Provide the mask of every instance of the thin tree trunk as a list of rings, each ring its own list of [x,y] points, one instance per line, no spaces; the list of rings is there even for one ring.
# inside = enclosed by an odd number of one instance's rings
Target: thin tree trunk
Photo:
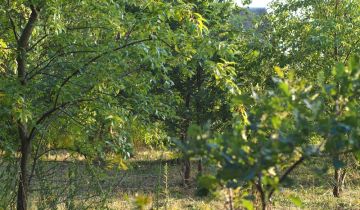
[[[340,177],[340,193],[344,192],[343,191],[343,190],[345,183],[346,173],[347,175],[346,169],[343,169],[343,171]]]
[[[335,167],[334,176],[334,183],[335,181],[334,185],[333,192],[334,197],[340,197],[340,192],[341,194],[340,189],[339,182],[341,171],[340,169],[336,169]]]
[[[28,206],[29,181],[28,166],[31,153],[31,142],[32,136],[29,136],[26,123],[19,120],[18,124],[19,142],[21,146],[20,151],[21,155],[20,162],[20,173],[18,186],[17,199],[17,210],[26,210]],[[38,18],[38,12],[34,5],[30,4],[31,13],[29,18],[23,30],[19,39],[17,39],[16,31],[14,35],[18,42],[17,48],[18,52],[16,60],[17,60],[17,64],[18,78],[21,85],[25,88],[26,87],[27,79],[26,64],[27,50],[29,46],[29,41]],[[22,98],[26,99],[25,94]]]
[[[266,193],[263,188],[261,181],[261,175],[260,175],[257,182],[254,182],[254,184],[259,195],[261,203],[261,208],[262,210],[266,210],[267,208],[267,203],[268,205],[267,199],[268,201],[266,194]]]
[[[17,210],[26,210],[28,205],[29,177],[28,172],[28,168],[29,160],[31,153],[31,144],[28,138],[27,137],[27,131],[26,126],[25,126],[20,123],[19,128],[20,139],[21,145],[21,147],[20,172],[17,197]]]
[[[201,87],[203,83],[203,70],[200,65],[197,67],[196,78],[196,85],[197,97],[195,98],[196,102],[196,118],[198,126],[201,126],[201,113],[202,109],[201,104]],[[197,166],[198,171],[198,175],[202,175],[203,171],[202,160],[200,156],[200,160],[198,162],[198,168]]]
[[[335,169],[334,177],[335,185],[334,183],[333,193],[334,197],[341,197],[341,196],[343,189],[345,181],[346,175],[346,169]]]
[[[261,201],[262,210],[266,210],[267,208],[267,201],[265,192],[261,191],[263,192],[260,193]]]
[[[186,157],[186,155],[183,161],[184,167],[184,184],[185,186],[189,186],[190,185],[191,169],[191,163],[189,157]],[[187,133],[188,125],[185,125],[184,128],[182,136],[182,140],[184,143],[187,139]]]
[[[231,210],[234,210],[233,197],[233,192],[231,188],[228,188],[229,203],[229,208],[227,209]]]
[[[203,172],[202,158],[201,160],[201,157],[199,161],[198,159],[198,175],[200,175],[201,176]]]
[[[191,169],[191,163],[189,157],[185,157],[184,160],[184,184],[185,186],[189,186],[190,185]],[[189,123],[187,119],[183,128],[182,141],[185,142],[187,141],[187,131],[189,127]]]
[[[184,163],[184,184],[187,186],[191,185],[190,184],[191,169],[191,165],[190,160],[189,158],[185,158]]]
[[[266,210],[267,208],[267,202],[266,195],[262,188],[261,183],[257,183],[256,186],[257,189],[260,197],[261,204],[261,208],[262,210]]]
[[[182,141],[185,142],[187,141],[187,132],[190,125],[190,109],[191,91],[191,79],[189,78],[187,82],[187,89],[185,99],[185,104],[186,114],[182,132]],[[185,157],[184,162],[184,183],[187,187],[190,183],[191,169],[191,163],[189,158],[187,157]]]

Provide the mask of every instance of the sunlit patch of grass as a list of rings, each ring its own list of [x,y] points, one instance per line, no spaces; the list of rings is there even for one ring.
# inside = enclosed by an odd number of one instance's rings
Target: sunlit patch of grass
[[[162,161],[178,159],[180,156],[180,154],[174,151],[168,150],[162,150],[154,149],[150,150],[146,148],[139,148],[135,154],[133,158],[130,159],[131,162],[148,161],[155,161],[164,160]]]
[[[344,190],[340,198],[335,198],[332,193],[333,183],[333,168],[330,161],[323,159],[315,159],[308,161],[293,172],[290,177],[293,181],[294,184],[290,187],[283,189],[274,196],[274,205],[275,209],[297,209],[288,197],[296,197],[300,199],[302,203],[301,209],[360,209],[360,174],[358,169],[354,168],[349,168]]]
[[[316,187],[312,187],[305,189],[285,189],[275,197],[274,205],[276,209],[297,209],[294,204],[290,201],[289,196],[299,197],[303,204],[301,209],[360,209],[360,203],[359,199],[360,193],[360,188],[358,187],[354,189],[345,189],[345,190],[341,198],[335,198],[332,194],[332,189],[327,189]]]
[[[180,194],[174,194],[169,198],[166,204],[162,201],[164,200],[159,201],[159,206],[156,205],[156,196],[152,193],[144,194],[152,200],[152,205],[145,209],[169,209],[173,210],[192,209],[201,210],[220,209],[224,209],[224,203],[220,200],[213,200],[201,198],[196,197],[192,190],[190,190],[186,193],[184,192]],[[136,201],[138,196],[136,192],[135,194],[127,194],[115,200],[108,206],[115,209],[136,209]]]
[[[81,161],[85,160],[85,157],[83,155],[75,154],[67,152],[64,150],[65,151],[50,152],[45,155],[41,156],[41,160],[44,161],[56,161],[60,162],[69,161]]]

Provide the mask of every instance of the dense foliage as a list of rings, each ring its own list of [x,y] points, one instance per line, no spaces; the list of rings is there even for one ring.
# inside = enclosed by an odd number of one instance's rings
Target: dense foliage
[[[29,0],[0,0],[0,183],[4,190],[0,194],[0,208],[28,209],[31,203],[38,202],[40,209],[56,208],[59,203],[70,209],[84,208],[77,200],[89,198],[89,208],[107,208],[108,192],[102,186],[106,185],[104,177],[115,167],[117,174],[128,168],[126,160],[132,158],[140,147],[156,147],[166,151],[177,147],[184,165],[184,185],[191,185],[191,161],[197,158],[199,173],[199,191],[206,194],[219,188],[242,189],[240,207],[252,209],[257,196],[264,210],[282,186],[290,185],[289,174],[308,159],[317,158],[332,159],[334,170],[333,196],[340,197],[348,166],[360,161],[360,61],[357,56],[360,50],[360,2],[351,0],[274,0],[268,12],[259,14],[236,5],[232,0],[176,0],[172,1],[116,0],[97,1]],[[65,192],[66,196],[61,195],[60,186],[44,178],[47,173],[56,173],[43,166],[52,154],[70,156],[73,163],[67,170]],[[96,192],[87,194],[77,181],[85,173],[89,173]],[[79,160],[84,161],[80,167],[74,163]],[[299,198],[293,198],[294,203],[299,205]],[[203,171],[203,166],[214,170]]]

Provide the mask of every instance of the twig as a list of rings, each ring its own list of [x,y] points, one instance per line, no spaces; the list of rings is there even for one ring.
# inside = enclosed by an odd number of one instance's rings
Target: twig
[[[298,160],[286,170],[284,174],[280,177],[279,182],[280,183],[282,183],[293,170],[305,160],[305,156],[303,156]],[[269,199],[271,199],[272,196],[275,191],[275,188],[274,188],[270,191],[269,195]]]
[[[61,83],[58,91],[56,95],[54,106],[55,108],[57,105],[57,103],[62,89],[72,78],[76,76],[83,71],[94,62],[103,57],[113,52],[115,52],[125,48],[131,46],[144,42],[152,40],[152,38],[145,38],[147,39],[138,40],[128,43],[113,49],[112,50],[101,53],[98,55],[94,57],[84,64],[82,67],[75,71],[70,75]]]

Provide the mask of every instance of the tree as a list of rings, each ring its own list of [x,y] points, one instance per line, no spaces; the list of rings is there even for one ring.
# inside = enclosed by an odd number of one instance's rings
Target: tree
[[[271,33],[272,41],[275,47],[273,54],[277,57],[275,65],[286,66],[296,70],[297,75],[316,82],[316,78],[310,75],[316,75],[320,72],[325,75],[331,75],[332,67],[340,63],[346,66],[352,54],[357,55],[360,49],[360,44],[358,39],[354,39],[354,35],[359,34],[359,27],[358,12],[360,5],[358,1],[338,0],[330,1],[275,1],[272,5],[272,12],[269,17],[271,26]],[[342,189],[342,181],[337,181],[345,178],[346,170],[339,169],[335,168],[335,175],[334,196],[339,197],[340,195],[338,188]],[[335,108],[329,104],[328,110]],[[326,77],[325,80],[331,80],[331,77]]]
[[[174,116],[168,118],[166,121],[170,135],[177,136],[183,143],[192,141],[187,134],[192,124],[196,124],[202,126],[211,121],[211,125],[212,129],[220,131],[226,126],[226,122],[231,118],[230,108],[229,103],[231,95],[237,94],[238,89],[234,83],[235,75],[234,63],[226,60],[233,59],[232,51],[234,47],[232,43],[233,33],[229,32],[229,17],[235,10],[233,3],[229,2],[207,1],[197,1],[194,5],[195,13],[201,23],[203,30],[196,36],[190,35],[179,37],[174,41],[176,52],[182,55],[186,55],[184,62],[170,62],[169,67],[171,70],[168,75],[170,84],[167,90],[171,95],[169,98],[174,108]],[[184,157],[184,183],[188,186],[190,182],[191,162],[187,157]],[[202,165],[200,159],[198,165],[198,170],[201,175],[202,172]],[[173,28],[178,28],[180,23],[172,21]]]
[[[360,69],[359,59],[351,59],[347,67],[341,66],[334,68],[332,72],[333,80],[327,83],[321,83],[320,88],[313,88],[310,82],[300,79],[295,79],[294,74],[290,72],[287,77],[280,68],[275,68],[278,75],[274,80],[278,88],[263,93],[254,91],[251,95],[244,94],[235,102],[234,107],[239,113],[233,123],[233,128],[223,135],[215,134],[209,137],[208,131],[199,130],[191,135],[198,140],[196,146],[187,148],[188,151],[196,151],[191,155],[199,155],[210,160],[218,167],[216,178],[218,182],[234,188],[254,185],[261,198],[262,209],[266,209],[272,196],[287,179],[290,173],[307,159],[318,156],[326,156],[335,157],[341,154],[352,154],[358,157],[360,147],[359,142],[358,101],[360,86],[358,78]],[[313,144],[308,140],[313,136],[320,136],[324,137],[319,144]],[[334,159],[334,166],[342,169],[343,163],[338,159]],[[326,112],[321,112],[330,105],[335,108]]]
[[[64,145],[64,149],[92,157],[106,146],[105,142],[96,142],[89,140],[97,135],[93,128],[99,125],[100,130],[105,119],[121,124],[121,119],[136,111],[139,106],[128,107],[145,101],[148,90],[147,82],[153,77],[151,71],[159,71],[156,76],[162,75],[164,63],[172,51],[161,41],[176,36],[165,19],[170,18],[177,20],[184,26],[194,28],[191,32],[197,33],[198,18],[192,13],[192,7],[185,3],[178,2],[114,1],[97,2],[91,1],[74,2],[60,1],[9,1],[1,0],[0,7],[2,32],[0,37],[1,49],[0,87],[1,93],[1,121],[2,125],[1,138],[6,142],[1,144],[12,147],[0,148],[15,159],[18,148],[20,155],[20,171],[17,193],[17,209],[27,209],[30,179],[29,164],[33,149],[43,145],[39,143],[42,135],[50,131],[55,134],[63,131],[80,138],[72,138],[72,143],[57,142],[52,144],[50,150],[56,150],[58,145]],[[47,130],[49,125],[57,125],[58,129]],[[68,137],[57,141],[69,141]],[[131,98],[123,97],[130,93]],[[74,124],[80,125],[74,130]],[[45,140],[52,141],[51,136]],[[74,150],[71,145],[78,147]]]
[[[276,65],[281,67],[290,66],[297,71],[297,75],[312,79],[316,79],[310,75],[316,75],[320,69],[326,74],[330,74],[332,67],[338,63],[348,64],[347,63],[351,55],[359,52],[360,47],[358,39],[354,39],[354,35],[359,34],[359,29],[358,10],[360,6],[358,1],[345,0],[317,1],[313,0],[307,1],[295,0],[297,1],[274,1],[271,6],[271,12],[269,15],[269,30],[274,49],[273,54],[276,58]]]

